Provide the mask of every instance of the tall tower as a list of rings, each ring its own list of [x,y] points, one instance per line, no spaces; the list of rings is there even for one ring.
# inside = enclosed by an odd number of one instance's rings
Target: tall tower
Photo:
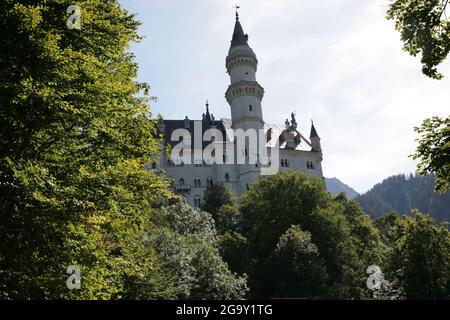
[[[264,89],[256,80],[256,75],[258,63],[257,57],[251,48],[248,43],[248,35],[244,34],[242,26],[239,20],[238,12],[236,12],[236,20],[231,44],[228,55],[226,58],[226,66],[231,82],[225,95],[228,103],[231,107],[232,125],[234,130],[241,129],[245,131],[250,130],[259,135],[260,130],[264,130],[264,124],[261,104],[264,94]],[[248,164],[244,165],[238,165],[237,170],[240,193],[245,192],[251,182],[255,180],[260,174],[260,166],[253,164]]]

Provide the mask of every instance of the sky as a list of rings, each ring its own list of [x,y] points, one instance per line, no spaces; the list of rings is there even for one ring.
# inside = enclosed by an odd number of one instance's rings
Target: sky
[[[325,177],[336,177],[360,192],[366,192],[375,184],[394,174],[414,172],[416,164],[409,156],[415,152],[417,136],[413,129],[427,117],[448,115],[450,110],[450,64],[448,60],[438,68],[446,77],[440,81],[430,79],[422,74],[419,58],[411,56],[402,50],[402,43],[393,22],[385,19],[389,0],[240,0],[240,20],[259,61],[257,80],[265,89],[265,96],[262,102],[264,121],[271,123],[282,123],[295,111],[300,131],[309,136],[311,118],[322,140],[324,155],[322,166]],[[207,98],[215,118],[230,118],[230,108],[224,97],[229,81],[225,66],[225,59],[228,52],[235,21],[234,0],[120,0],[121,5],[143,22],[139,33],[145,38],[138,44],[132,44],[131,49],[140,67],[139,80],[151,84],[151,94],[159,99],[150,106],[155,115],[159,113],[167,119],[201,119]]]

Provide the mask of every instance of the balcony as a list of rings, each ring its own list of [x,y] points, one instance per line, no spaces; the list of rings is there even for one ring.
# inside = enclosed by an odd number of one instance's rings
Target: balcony
[[[174,184],[173,187],[174,191],[180,193],[189,193],[191,190],[191,185],[183,184]]]

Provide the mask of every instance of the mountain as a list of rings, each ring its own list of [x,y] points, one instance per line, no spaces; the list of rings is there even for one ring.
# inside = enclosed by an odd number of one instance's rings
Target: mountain
[[[367,214],[374,218],[380,217],[391,211],[394,211],[400,214],[410,214],[412,209],[417,209],[421,212],[431,214],[437,222],[450,221],[450,192],[443,194],[434,193],[435,175],[422,176],[418,175],[402,175],[391,176],[375,186],[368,192],[355,198]]]
[[[331,194],[336,195],[342,192],[344,192],[345,193],[347,197],[352,199],[358,196],[360,194],[359,193],[349,186],[340,181],[339,179],[335,178],[325,178],[325,183],[328,190]]]

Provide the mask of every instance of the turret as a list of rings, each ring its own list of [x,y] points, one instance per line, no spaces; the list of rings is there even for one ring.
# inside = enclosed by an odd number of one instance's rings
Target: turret
[[[257,136],[264,130],[264,125],[261,102],[264,95],[264,89],[256,80],[256,75],[258,63],[257,57],[251,48],[248,43],[248,35],[244,33],[242,26],[240,22],[238,13],[236,11],[236,19],[231,44],[226,61],[226,65],[227,71],[230,77],[230,85],[225,95],[231,109],[232,127],[235,131],[241,129],[245,132],[251,132]],[[239,191],[243,193],[247,190],[249,185],[259,177],[261,173],[260,165],[256,163],[250,163],[254,158],[259,159],[259,155],[264,154],[258,149],[259,145],[259,141],[253,141],[254,145],[250,145],[245,141],[245,150],[236,150],[235,154],[245,156],[246,160],[246,164],[238,163],[237,169],[237,175],[239,182]],[[265,149],[265,140],[262,144]]]
[[[311,129],[310,138],[312,149],[312,151],[322,152],[321,145],[321,140],[318,134],[314,125],[313,120],[312,122]]]

